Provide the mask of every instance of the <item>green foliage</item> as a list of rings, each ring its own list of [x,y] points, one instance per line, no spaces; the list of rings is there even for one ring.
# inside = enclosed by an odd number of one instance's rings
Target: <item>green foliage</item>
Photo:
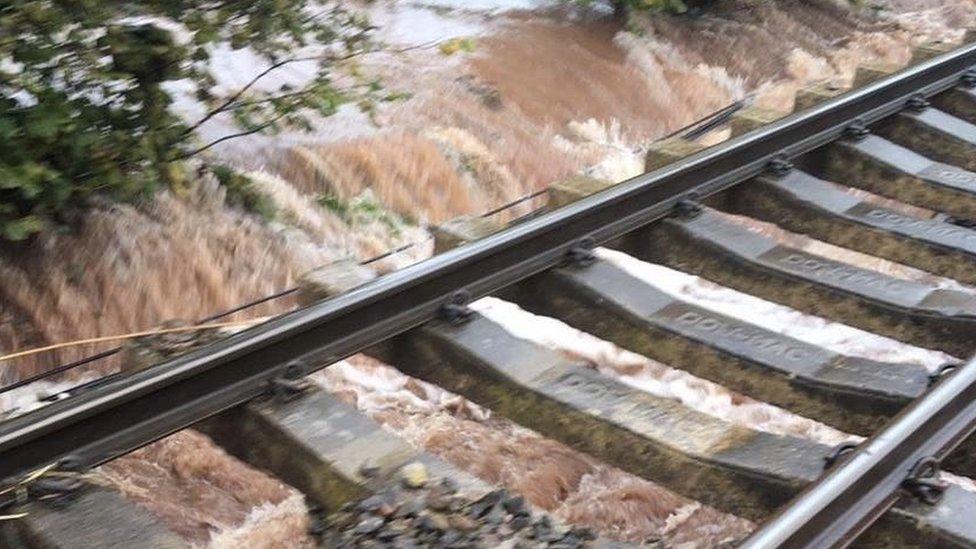
[[[309,0],[0,0],[0,239],[24,240],[50,223],[71,221],[97,195],[130,202],[150,195],[160,186],[185,185],[182,162],[225,140],[260,131],[276,131],[287,127],[308,128],[307,112],[329,116],[355,95],[373,93],[373,89],[339,89],[330,77],[336,65],[370,47],[367,22],[338,3]],[[250,49],[271,68],[244,88],[222,93],[209,69],[212,54],[220,44]],[[320,70],[313,80],[301,88],[266,86],[263,79],[282,66],[301,60],[318,62]],[[171,112],[173,100],[166,87],[177,82],[208,109],[205,116],[190,124]],[[229,116],[241,129],[207,144],[197,141],[195,129],[217,116]],[[245,207],[264,209],[245,183],[224,177],[235,187],[228,192]]]
[[[336,214],[347,223],[349,219],[349,209],[348,205],[335,195],[329,194],[323,194],[318,197],[317,201],[319,205]]]
[[[627,0],[628,4],[635,9],[654,10],[664,11],[681,14],[687,12],[688,8],[686,4],[681,0]]]
[[[470,38],[453,38],[442,43],[439,48],[441,53],[448,56],[461,52],[468,53],[473,53],[476,49],[476,42]]]
[[[394,236],[398,236],[401,228],[408,222],[389,211],[375,199],[371,192],[368,190],[348,201],[344,201],[336,195],[330,194],[320,195],[316,201],[319,205],[337,214],[343,221],[351,226],[360,226],[378,222],[386,226]]]
[[[277,214],[277,209],[271,199],[259,191],[252,180],[226,166],[218,165],[210,169],[219,182],[226,190],[228,203],[260,216],[266,220],[273,220]]]

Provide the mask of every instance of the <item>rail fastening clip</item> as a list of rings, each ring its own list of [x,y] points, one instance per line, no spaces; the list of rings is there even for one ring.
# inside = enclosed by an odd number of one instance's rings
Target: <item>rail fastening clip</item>
[[[859,445],[857,442],[851,441],[846,441],[837,445],[832,449],[831,453],[824,457],[824,470],[826,471],[830,469],[839,462],[844,459],[856,450]]]
[[[920,94],[914,94],[906,103],[906,108],[913,112],[920,113],[931,107],[931,104],[926,97]]]
[[[961,78],[961,83],[964,87],[969,88],[976,88],[976,69],[971,69],[966,71]]]
[[[777,177],[784,177],[795,169],[795,165],[784,155],[778,155],[768,163],[767,167],[771,173]]]
[[[698,216],[703,211],[703,207],[697,199],[697,196],[690,196],[679,201],[675,204],[674,213],[680,217],[691,218]]]
[[[269,381],[270,394],[275,398],[286,402],[294,399],[308,389],[309,385],[304,379],[304,370],[301,363],[294,361],[287,364],[281,373]]]
[[[593,251],[596,246],[595,241],[591,238],[585,237],[567,251],[565,263],[570,266],[582,268],[588,267],[597,261],[597,259]]]
[[[921,501],[929,505],[935,505],[940,501],[948,486],[945,482],[939,479],[940,461],[931,455],[920,459],[912,468],[903,483],[903,487]]]
[[[441,306],[440,313],[441,317],[449,323],[456,326],[463,324],[469,320],[475,313],[468,305],[470,301],[470,294],[465,291],[458,291],[452,295],[449,302]]]
[[[871,133],[871,131],[862,120],[854,120],[844,131],[844,137],[854,142],[865,140]]]
[[[942,365],[934,372],[929,375],[929,383],[928,385],[930,388],[949,375],[958,368],[959,364],[950,362],[949,362]]]

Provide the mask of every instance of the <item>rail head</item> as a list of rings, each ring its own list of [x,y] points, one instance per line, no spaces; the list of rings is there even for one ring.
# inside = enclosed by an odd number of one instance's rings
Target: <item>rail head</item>
[[[741,546],[746,549],[846,547],[906,493],[902,489],[916,465],[930,459],[936,463],[941,460],[976,429],[976,357],[945,377],[926,394],[895,417],[886,428],[860,446],[840,464],[831,469],[822,479],[810,486],[756,532]]]
[[[917,94],[931,95],[952,87],[976,62],[976,45],[969,45],[710,149],[655,172],[646,174],[497,234],[391,274],[344,295],[283,316],[192,353],[0,424],[0,479],[22,475],[68,457],[81,467],[95,466],[264,393],[270,381],[286,375],[304,375],[435,318],[442,306],[461,292],[469,299],[484,296],[558,264],[574,246],[611,240],[667,215],[681,199],[705,197],[761,173],[774,157],[803,154],[841,136],[846,128],[855,122],[870,123],[903,109],[909,98]]]

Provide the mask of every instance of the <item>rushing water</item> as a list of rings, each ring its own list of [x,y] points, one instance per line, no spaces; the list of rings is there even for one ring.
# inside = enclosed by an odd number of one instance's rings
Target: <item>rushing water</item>
[[[425,449],[486,480],[522,494],[532,504],[563,520],[588,527],[613,538],[636,542],[658,538],[668,546],[683,544],[706,547],[739,538],[752,528],[748,522],[720,512],[677,495],[655,484],[606,465],[499,417],[457,396],[402,374],[390,367],[362,357],[354,357],[315,376],[315,380],[326,389],[336,393],[412,444]]]
[[[316,124],[315,133],[252,138],[230,143],[214,153],[222,160],[252,172],[259,189],[277,205],[278,215],[270,221],[228,206],[214,181],[202,180],[180,194],[162,193],[149,205],[99,207],[72,231],[46,234],[28,249],[0,253],[0,352],[84,338],[145,330],[171,319],[194,320],[291,285],[301,272],[342,257],[367,258],[413,241],[420,244],[375,266],[381,273],[425,257],[431,250],[426,224],[487,210],[578,172],[618,181],[642,172],[642,152],[650,142],[737,99],[752,96],[758,104],[781,111],[791,108],[795,90],[814,79],[848,84],[859,61],[908,62],[911,45],[930,39],[958,40],[963,26],[976,23],[976,0],[890,0],[874,3],[887,9],[855,14],[832,0],[747,3],[729,0],[695,17],[636,17],[626,31],[603,10],[567,9],[563,3],[526,0],[385,0],[367,5],[380,38],[405,52],[372,54],[356,62],[357,73],[378,78],[406,99],[380,104],[367,115],[352,107]],[[462,464],[488,481],[510,486],[567,521],[587,524],[625,540],[657,535],[670,544],[702,545],[743,535],[751,526],[596,462],[441,391],[407,379],[386,366],[357,360],[334,367],[318,378],[384,424],[396,427],[411,443]],[[196,544],[261,547],[305,543],[303,503],[292,490],[226,456],[198,434],[187,431],[104,467],[106,480]],[[604,373],[734,422],[826,441],[843,439],[843,434],[635,356],[607,351],[606,343],[560,331],[561,336],[546,343],[589,358]],[[859,342],[863,353],[933,365],[942,357],[841,329],[823,331],[817,321],[689,278],[602,252],[607,258],[725,310],[747,307],[768,326],[793,326],[791,334],[829,333],[822,344]],[[0,377],[9,382],[106,347],[88,345],[6,363]],[[245,52],[223,53],[216,67],[223,85],[232,88],[260,69]],[[475,50],[447,55],[432,41],[469,38]],[[496,303],[489,307],[509,321],[544,322]],[[237,317],[271,315],[294,305],[285,299]],[[92,370],[73,374],[66,384],[118,367],[118,362],[105,361]],[[308,77],[308,67],[292,66],[274,78],[298,81]],[[227,132],[227,122],[217,119],[202,129],[205,139]],[[920,275],[873,259],[868,264],[909,277]],[[16,399],[1,397],[0,407],[30,406],[23,391]],[[181,111],[192,117],[194,105],[180,102]],[[782,240],[795,237],[758,227]]]

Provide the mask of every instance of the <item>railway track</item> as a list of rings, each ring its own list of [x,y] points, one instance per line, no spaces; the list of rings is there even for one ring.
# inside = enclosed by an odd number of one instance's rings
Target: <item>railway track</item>
[[[38,471],[91,468],[188,426],[202,429],[233,454],[278,476],[327,509],[364,494],[362,468],[392,469],[418,460],[476,497],[489,489],[477,480],[413,449],[328,393],[301,386],[300,379],[351,354],[365,352],[411,375],[448,389],[540,433],[710,506],[761,523],[747,547],[910,546],[976,547],[976,491],[943,480],[939,471],[976,476],[973,433],[976,418],[976,297],[976,258],[976,42],[950,49],[920,47],[915,64],[899,72],[864,66],[852,91],[813,87],[800,92],[797,113],[785,117],[745,107],[730,122],[737,137],[709,150],[677,137],[651,146],[645,175],[615,186],[583,178],[550,187],[548,211],[503,229],[483,220],[460,219],[438,229],[439,256],[376,280],[366,270],[339,263],[317,274],[327,283],[306,289],[307,307],[155,367],[132,373],[0,424],[0,477],[13,484]],[[510,332],[471,303],[492,294],[674,367],[866,439],[837,449],[814,441],[738,426],[635,388]],[[662,265],[809,315],[957,357],[935,373],[913,364],[869,359],[767,327],[755,318],[728,315],[660,287],[626,266],[643,262]],[[28,501],[27,536],[57,536],[56,524],[78,520],[70,509],[45,510]],[[133,518],[116,521],[163,546],[173,541]],[[88,510],[119,505],[97,490],[71,505]],[[893,261],[903,267],[871,268],[858,253]]]

